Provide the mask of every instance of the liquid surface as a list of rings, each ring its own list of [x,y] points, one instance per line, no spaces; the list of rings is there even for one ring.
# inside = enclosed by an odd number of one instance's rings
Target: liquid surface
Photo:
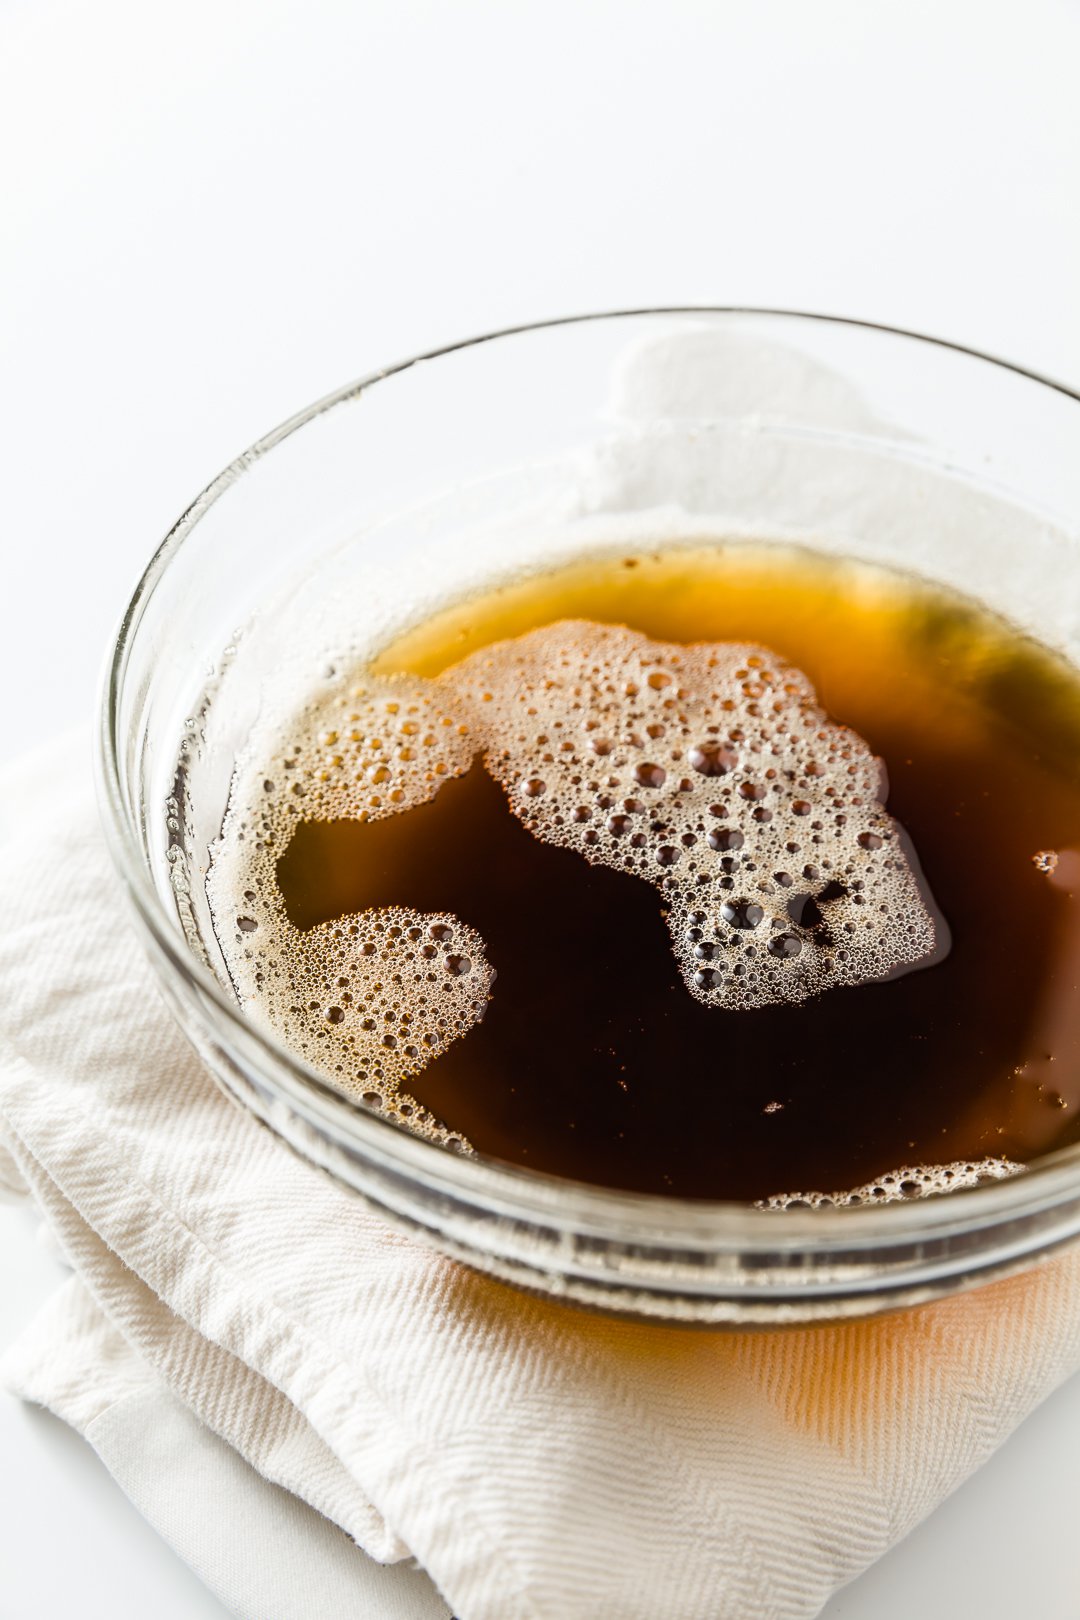
[[[569,617],[623,625],[664,642],[755,641],[806,673],[831,720],[854,729],[888,768],[888,813],[904,826],[953,941],[948,955],[915,972],[823,990],[798,1004],[710,1006],[687,992],[656,885],[533,836],[462,736],[444,780],[401,814],[384,805],[333,818],[312,774],[316,816],[294,806],[279,850],[270,814],[243,903],[218,889],[219,937],[235,974],[258,958],[262,908],[277,905],[327,989],[296,1008],[332,1037],[359,982],[344,956],[367,945],[366,922],[343,930],[342,920],[393,909],[393,950],[426,967],[445,1017],[401,1023],[402,990],[375,1007],[404,1069],[402,1116],[429,1118],[482,1154],[601,1184],[694,1197],[760,1199],[789,1190],[853,1188],[899,1166],[1001,1157],[1024,1162],[1075,1137],[1080,1096],[1080,924],[1072,891],[1080,885],[1080,685],[1073,671],[972,604],[893,574],[781,547],[739,545],[582,564],[451,609],[381,654],[375,675],[425,682],[487,645]],[[307,762],[283,728],[279,758],[266,764],[269,801]],[[437,703],[417,729],[440,737]],[[339,1059],[325,1070],[347,1085]]]

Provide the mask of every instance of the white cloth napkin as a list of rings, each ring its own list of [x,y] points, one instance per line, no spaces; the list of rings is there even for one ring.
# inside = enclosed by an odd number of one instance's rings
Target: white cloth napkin
[[[58,791],[55,763],[7,775],[0,802],[32,808],[33,831],[19,830],[0,853],[0,1124],[7,1146],[0,1179],[35,1199],[77,1274],[6,1356],[1,1375],[15,1392],[53,1408],[89,1436],[133,1498],[238,1614],[257,1620],[381,1616],[513,1620],[800,1620],[909,1530],[996,1447],[1080,1361],[1080,1254],[972,1294],[873,1322],[777,1334],[698,1332],[616,1322],[516,1294],[397,1236],[225,1098],[191,1052],[162,1005],[109,871],[88,794],[73,791],[70,751]],[[277,1548],[282,1596],[257,1565],[266,1548]]]

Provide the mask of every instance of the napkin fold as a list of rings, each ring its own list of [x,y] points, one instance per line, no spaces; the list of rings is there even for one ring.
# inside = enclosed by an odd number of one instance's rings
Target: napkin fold
[[[393,1233],[357,1199],[296,1157],[219,1090],[164,1010],[105,856],[89,791],[73,789],[70,747],[60,793],[54,756],[5,774],[0,803],[34,807],[29,824],[10,829],[0,863],[0,1186],[35,1200],[75,1273],[4,1358],[0,1375],[14,1392],[54,1409],[90,1439],[138,1505],[238,1615],[303,1620],[352,1615],[483,1620],[805,1620],[956,1487],[1080,1361],[1080,1254],[1065,1254],[1023,1275],[924,1309],[867,1322],[769,1334],[690,1331],[617,1322],[516,1293]]]
[[[50,1408],[83,1434],[141,1513],[239,1620],[449,1620],[450,1612],[423,1571],[404,1563],[384,1567],[362,1553],[349,1536],[294,1495],[268,1482],[168,1389],[106,1317],[81,1279],[75,1275],[59,1290],[4,1360],[8,1383],[24,1398]]]

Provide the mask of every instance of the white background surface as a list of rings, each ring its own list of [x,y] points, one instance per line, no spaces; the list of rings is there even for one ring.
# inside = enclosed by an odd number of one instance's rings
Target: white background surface
[[[0,760],[89,716],[103,645],[138,571],[166,528],[209,477],[258,434],[332,386],[416,350],[507,323],[582,310],[679,301],[784,304],[895,322],[986,348],[1080,387],[1080,0],[756,0],[441,0],[188,1],[178,8],[113,0],[0,0]],[[1080,1380],[1074,1380],[922,1529],[828,1607],[828,1620],[940,1620],[960,1614],[1078,1620],[1074,1509],[1080,1477]],[[224,1613],[131,1509],[90,1451],[53,1420],[0,1396],[0,1619],[180,1620]],[[0,1343],[11,1337],[59,1275],[22,1213],[0,1209]]]

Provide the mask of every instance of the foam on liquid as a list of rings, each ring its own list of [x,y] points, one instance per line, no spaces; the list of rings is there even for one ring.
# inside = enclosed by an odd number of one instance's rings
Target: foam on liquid
[[[855,1188],[831,1193],[816,1192],[786,1193],[755,1201],[754,1207],[765,1210],[786,1210],[796,1208],[848,1207],[899,1202],[973,1188],[985,1183],[1009,1178],[1023,1171],[1023,1166],[1002,1158],[989,1157],[984,1159],[931,1166],[905,1166],[889,1172]]]
[[[860,736],[827,720],[806,677],[762,647],[735,644],[669,645],[621,627],[567,621],[476,653],[438,678],[465,715],[516,816],[541,840],[575,850],[587,860],[641,876],[661,890],[674,953],[689,994],[710,1006],[732,1009],[801,1001],[833,985],[854,985],[908,968],[948,947],[920,892],[895,824],[883,809],[884,770]]]
[[[450,1147],[463,1145],[453,1132],[402,1092],[402,1085],[482,1017],[494,975],[478,934],[459,918],[398,907],[352,915],[302,931],[290,923],[278,885],[276,863],[300,821],[347,816],[372,820],[402,812],[433,797],[442,781],[467,769],[473,750],[467,727],[442,702],[431,682],[379,680],[330,697],[302,711],[287,743],[263,760],[248,760],[239,772],[208,885],[215,926],[241,1004],[256,1017],[264,1017],[292,1048],[341,1089]]]
[[[468,1141],[408,1095],[407,1082],[480,1021],[497,986],[498,966],[467,919],[397,907],[361,912],[301,930],[290,921],[277,882],[277,863],[301,821],[378,820],[415,810],[481,756],[516,816],[534,837],[654,885],[687,995],[725,1012],[807,1000],[833,987],[874,981],[937,960],[948,948],[947,931],[929,903],[901,832],[884,808],[885,770],[861,737],[827,719],[806,676],[762,646],[725,643],[670,645],[620,627],[570,620],[481,649],[433,678],[364,676],[318,697],[296,717],[288,741],[263,758],[242,760],[208,888],[218,936],[240,1001],[340,1089],[439,1142],[469,1151]],[[945,1191],[1014,1172],[1019,1166],[995,1158],[962,1165],[903,1168],[846,1193],[778,1194],[758,1207],[881,1202]]]

